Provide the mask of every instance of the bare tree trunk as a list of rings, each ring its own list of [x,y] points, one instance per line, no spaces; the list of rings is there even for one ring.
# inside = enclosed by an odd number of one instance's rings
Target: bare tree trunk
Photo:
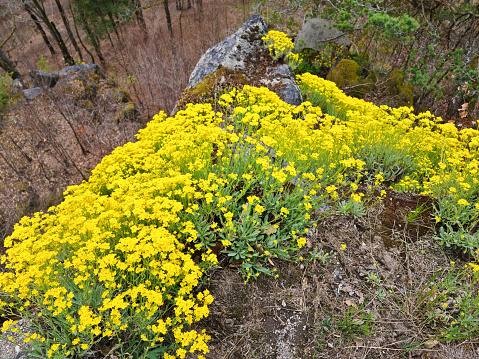
[[[166,16],[167,23],[169,32],[171,37],[173,36],[172,23],[170,13],[169,11],[169,7],[168,0],[164,0],[163,5],[164,3],[164,8]]]
[[[101,16],[101,21],[103,26],[105,27],[107,36],[112,47],[113,48],[115,47],[109,32],[108,29],[107,23],[106,22],[104,18],[102,17]]]
[[[96,36],[86,22],[85,23],[85,29],[89,38],[93,45],[95,51],[102,65],[105,66],[106,64],[106,62],[101,52],[98,38]]]
[[[40,21],[38,19],[33,13],[27,4],[25,4],[25,8],[34,22],[43,39],[52,55],[53,57],[56,53],[56,52],[53,47],[41,25]]]
[[[83,61],[83,57],[81,51],[81,50],[77,43],[70,27],[69,22],[66,16],[62,6],[60,2],[60,0],[55,0],[57,6],[60,12],[61,17],[67,31],[69,37],[75,49],[78,54],[81,61]]]
[[[78,38],[80,43],[85,50],[89,55],[91,58],[92,63],[95,63],[94,57],[92,53],[90,52],[81,39],[80,35],[79,34],[78,29],[71,5],[71,3],[70,2],[69,7],[70,13],[72,17],[76,34]]]
[[[113,27],[113,29],[116,35],[118,42],[121,43],[120,35],[119,34],[116,24],[116,22],[111,12],[108,12],[108,17]]]
[[[0,67],[4,69],[13,79],[20,78],[21,78],[21,75],[13,63],[5,54],[0,47]]]
[[[54,23],[50,21],[43,6],[43,3],[40,3],[39,0],[32,0],[31,7],[27,4],[24,5],[26,10],[29,12],[31,11],[37,18],[40,18],[47,27],[57,43],[63,55],[64,60],[66,64],[72,65],[76,64],[74,60],[71,56],[66,46],[64,41],[56,27]]]
[[[142,9],[141,0],[133,0],[135,7],[135,15],[138,25],[142,31],[143,33],[144,38],[147,39],[148,37],[148,33],[146,23],[144,18]]]
[[[88,21],[85,21],[84,24],[87,35],[92,43],[95,51],[102,65],[105,66],[106,62],[101,52],[100,45],[100,41],[96,35],[92,30],[88,24]],[[92,18],[92,17],[84,0],[82,2],[86,13],[90,19],[91,23],[93,23]]]

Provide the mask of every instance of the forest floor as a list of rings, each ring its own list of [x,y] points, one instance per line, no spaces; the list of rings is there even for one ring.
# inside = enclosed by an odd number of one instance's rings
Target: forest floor
[[[433,324],[428,319],[431,315],[454,310],[454,295],[450,295],[448,308],[429,305],[441,290],[436,283],[443,283],[451,266],[462,267],[470,258],[462,253],[445,250],[439,246],[434,238],[435,222],[431,217],[432,201],[429,197],[387,190],[386,198],[369,209],[367,215],[360,217],[333,214],[317,220],[317,227],[308,232],[307,243],[297,260],[290,262],[275,260],[279,276],[275,278],[263,276],[246,284],[235,268],[224,259],[221,266],[211,274],[205,284],[215,299],[210,308],[210,315],[196,326],[211,335],[209,359],[261,358],[266,359],[323,358],[426,358],[431,359],[460,358],[479,358],[479,343],[477,339],[462,341],[443,341],[438,335],[444,324],[440,320]],[[428,208],[416,216],[411,216],[418,208]]]

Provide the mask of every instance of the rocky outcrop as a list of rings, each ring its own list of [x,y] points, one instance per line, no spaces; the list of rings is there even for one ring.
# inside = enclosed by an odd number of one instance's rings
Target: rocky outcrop
[[[50,88],[55,86],[58,81],[59,77],[58,73],[54,73],[46,72],[38,70],[29,70],[29,78],[33,84],[33,87],[39,87]]]
[[[302,102],[302,96],[300,91],[294,79],[294,75],[288,65],[284,64],[281,64],[269,71],[268,76],[262,79],[262,83],[267,84],[279,84],[283,85],[283,88],[280,93],[284,96],[283,100],[287,103],[295,105],[300,105]]]
[[[75,65],[66,67],[59,71],[58,74],[59,80],[66,80],[70,79],[75,76],[84,77],[91,77],[97,75],[103,78],[105,77],[101,72],[99,66],[93,63],[87,63],[89,64]]]
[[[234,34],[226,38],[222,41],[207,50],[205,54],[201,57],[190,76],[187,88],[194,87],[203,80],[205,76],[215,72],[221,66],[233,70],[245,71],[245,59],[253,53],[257,47],[262,46],[262,42],[261,38],[267,33],[267,26],[260,16],[254,15],[244,23],[244,25]]]
[[[348,49],[351,45],[351,41],[345,34],[336,28],[332,27],[333,23],[332,21],[324,19],[316,18],[309,20],[305,23],[295,39],[294,48],[296,52],[300,52],[305,48],[317,51],[321,51],[325,45],[333,43]]]
[[[27,100],[32,100],[43,93],[44,89],[54,88],[54,87],[67,85],[76,79],[82,82],[85,88],[93,86],[100,79],[106,78],[101,72],[99,66],[90,62],[89,64],[75,65],[64,68],[58,72],[53,73],[37,70],[29,70],[29,75],[25,85],[21,79],[15,79],[9,86],[12,96],[18,93],[22,93]]]
[[[265,86],[278,94],[285,102],[295,105],[300,105],[302,101],[301,93],[291,69],[282,60],[274,61],[269,54],[268,50],[264,47],[262,39],[268,31],[266,24],[260,16],[254,15],[235,33],[212,47],[201,57],[190,76],[188,84],[173,113],[187,102],[201,101],[212,96],[215,89],[222,88],[241,87],[247,84],[254,86]]]

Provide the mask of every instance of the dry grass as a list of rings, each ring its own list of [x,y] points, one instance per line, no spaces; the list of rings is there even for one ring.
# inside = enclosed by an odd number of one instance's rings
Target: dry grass
[[[388,191],[388,197],[382,202],[369,209],[368,215],[360,218],[333,215],[318,221],[318,226],[309,232],[307,244],[302,254],[304,261],[290,262],[275,260],[280,278],[262,277],[246,285],[234,269],[223,262],[223,267],[212,274],[207,286],[215,299],[210,308],[210,316],[197,325],[198,329],[206,329],[212,337],[207,358],[221,359],[260,358],[266,359],[319,358],[389,358],[424,358],[432,359],[455,358],[479,358],[477,339],[458,342],[431,343],[435,329],[425,322],[424,304],[421,300],[421,291],[439,268],[446,266],[455,255],[439,249],[431,237],[435,226],[426,212],[415,224],[407,224],[400,212],[408,210],[408,205],[422,200],[421,196]],[[315,248],[332,254],[329,261],[311,261],[310,253]],[[379,285],[374,284],[366,277],[369,272],[375,273],[381,280]],[[391,207],[401,210],[391,212]],[[340,249],[343,244],[347,245],[346,249]]]

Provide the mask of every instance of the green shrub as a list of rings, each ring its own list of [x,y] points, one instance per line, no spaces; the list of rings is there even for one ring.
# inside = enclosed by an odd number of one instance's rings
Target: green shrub
[[[12,81],[12,79],[9,75],[9,74],[6,73],[2,75],[0,73],[0,110],[5,110],[8,106],[8,104],[10,96],[8,87]]]

